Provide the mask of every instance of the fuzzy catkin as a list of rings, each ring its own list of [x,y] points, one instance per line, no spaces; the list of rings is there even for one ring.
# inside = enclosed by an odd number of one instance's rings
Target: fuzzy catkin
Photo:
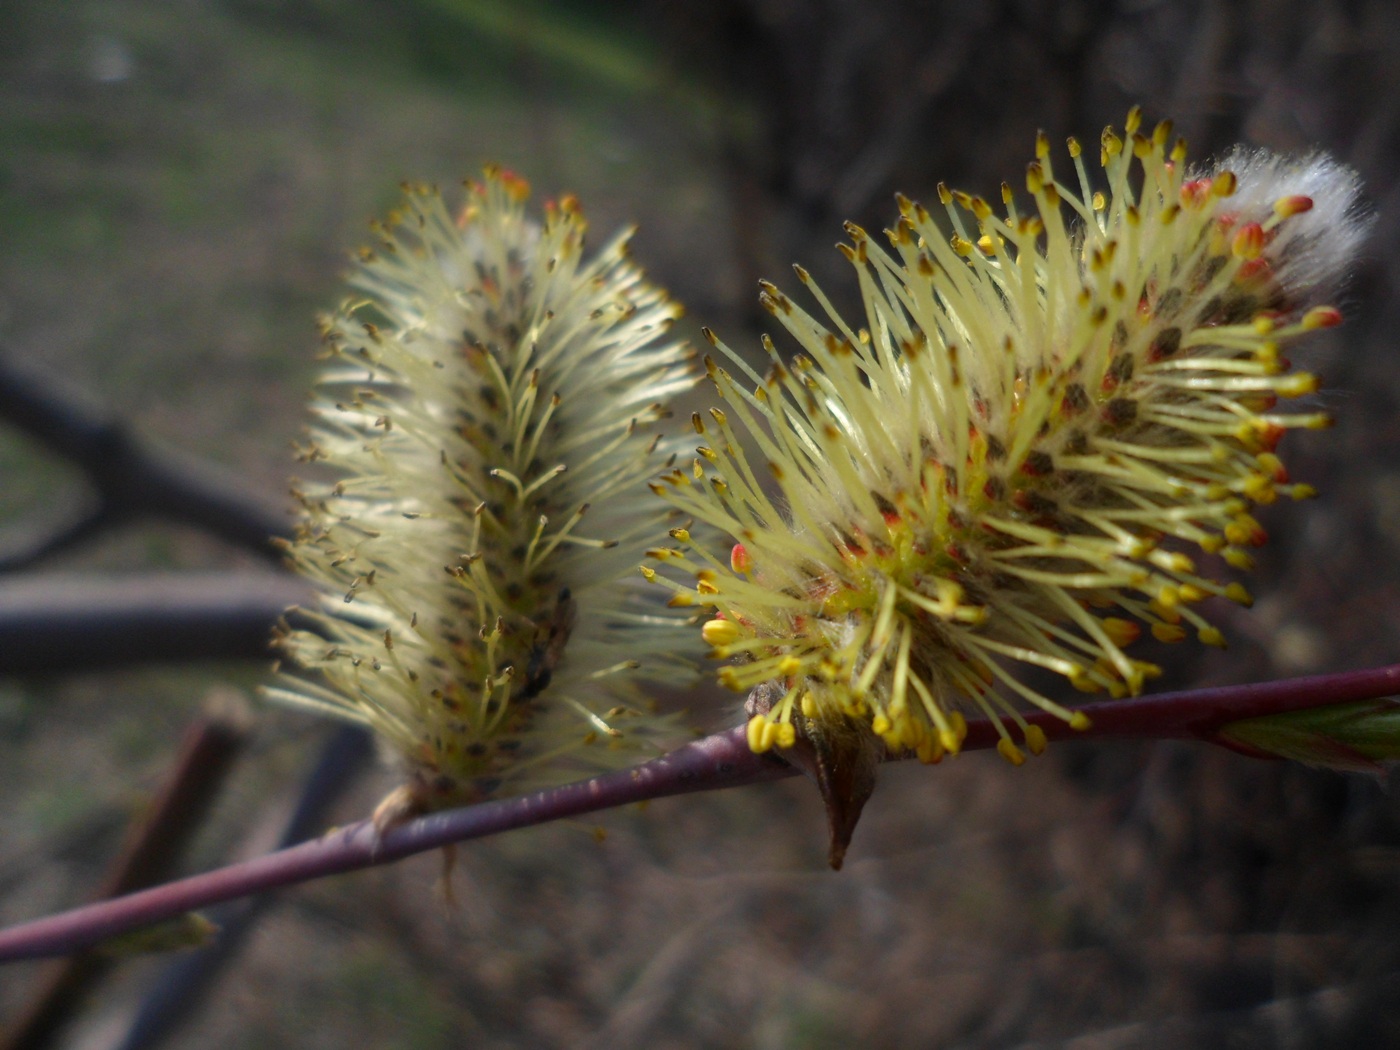
[[[1002,213],[980,198],[939,188],[950,227],[904,197],[886,249],[853,224],[841,249],[854,267],[865,303],[862,324],[849,325],[799,266],[796,272],[826,317],[820,320],[770,284],[761,302],[803,348],[789,363],[765,338],[771,368],[761,377],[716,338],[710,339],[748,381],[707,358],[709,374],[726,405],[692,421],[702,441],[690,466],[665,473],[654,488],[684,513],[732,538],[728,557],[692,539],[655,551],[647,575],[675,590],[674,602],[713,610],[703,630],[727,686],[740,692],[776,682],[780,699],[751,716],[748,736],[754,750],[793,746],[799,726],[863,726],[891,749],[934,761],[961,746],[967,708],[996,722],[1003,756],[1016,763],[1045,746],[1045,735],[1018,712],[1027,703],[1083,727],[1086,719],[1025,683],[1020,667],[1048,669],[1082,692],[1135,695],[1159,669],[1127,652],[1144,627],[1161,641],[1225,642],[1197,605],[1212,596],[1250,602],[1243,586],[1219,578],[1226,567],[1249,568],[1249,548],[1266,539],[1251,507],[1314,492],[1291,481],[1275,447],[1286,429],[1326,427],[1324,412],[1284,412],[1279,401],[1310,394],[1318,380],[1292,370],[1282,352],[1305,332],[1340,322],[1339,312],[1319,301],[1336,287],[1364,232],[1355,175],[1321,154],[1295,160],[1241,149],[1218,164],[1191,171],[1168,123],[1144,133],[1135,109],[1123,136],[1108,128],[1100,141],[1106,190],[1094,190],[1078,142],[1069,141],[1073,186],[1057,178],[1043,135],[1027,174],[1030,208],[1004,184]]]
[[[634,573],[645,546],[666,528],[667,513],[644,485],[672,452],[659,433],[667,398],[692,384],[691,352],[668,335],[679,310],[628,258],[626,231],[590,257],[585,256],[583,214],[572,197],[546,205],[543,224],[526,215],[527,184],[495,168],[469,188],[466,208],[454,219],[435,189],[408,186],[402,208],[375,229],[381,243],[363,251],[352,282],[358,295],[322,323],[327,365],[316,390],[310,439],[301,458],[327,464],[335,479],[297,487],[302,517],[289,559],[325,595],[320,604],[299,614],[310,623],[280,639],[291,670],[273,696],[367,724],[401,756],[408,780],[398,809],[429,809],[570,779],[636,756],[635,743],[653,750],[677,739],[674,722],[653,714],[636,680],[683,678],[697,646],[682,619],[651,602]]]

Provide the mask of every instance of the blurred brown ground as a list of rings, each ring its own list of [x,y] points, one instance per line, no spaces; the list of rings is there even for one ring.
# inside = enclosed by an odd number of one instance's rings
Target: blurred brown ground
[[[313,313],[336,302],[341,261],[406,177],[451,183],[495,159],[526,173],[543,195],[577,191],[600,233],[637,220],[636,256],[689,307],[688,337],[707,323],[734,345],[758,345],[753,282],[801,259],[840,300],[846,274],[832,246],[846,217],[878,230],[891,220],[894,189],[929,200],[939,179],[986,194],[1023,171],[1037,127],[1090,140],[1138,101],[1151,121],[1171,114],[1200,159],[1239,140],[1290,152],[1322,146],[1359,171],[1379,221],[1344,302],[1350,322],[1304,352],[1324,377],[1337,429],[1290,439],[1293,473],[1324,490],[1319,502],[1268,509],[1252,612],[1218,610],[1233,647],[1225,654],[1172,651],[1168,685],[1234,682],[1384,663],[1400,657],[1395,604],[1400,546],[1400,370],[1394,368],[1400,265],[1385,254],[1400,225],[1400,12],[1386,0],[985,2],[734,0],[605,5],[462,0],[261,0],[40,4],[0,3],[0,344],[123,411],[151,438],[234,469],[256,490],[281,492],[313,367]],[[1180,745],[1061,747],[1017,772],[982,754],[928,769],[888,769],[840,874],[828,872],[816,795],[798,781],[601,816],[604,844],[584,826],[554,826],[472,845],[459,852],[454,912],[438,896],[436,857],[288,893],[175,1046],[274,1047],[1351,1047],[1400,1045],[1400,808],[1386,785]],[[234,667],[0,682],[0,920],[14,921],[76,902],[97,882],[127,813],[158,778],[201,694],[216,682],[254,687],[263,670]],[[257,742],[192,859],[207,866],[275,823],[323,726],[284,711],[263,710]],[[199,536],[159,530],[121,534],[64,564],[107,571],[251,566]],[[63,503],[71,478],[33,447],[0,434],[1,525]],[[159,963],[126,965],[67,1034],[63,1046],[106,1047]],[[36,971],[26,965],[0,971],[0,1017],[14,1016]],[[391,782],[381,774],[341,807],[341,820],[362,816]]]

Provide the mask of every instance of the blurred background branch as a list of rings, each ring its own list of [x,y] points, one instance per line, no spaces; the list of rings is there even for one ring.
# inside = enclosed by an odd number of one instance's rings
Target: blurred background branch
[[[302,581],[269,573],[231,572],[146,573],[111,576],[70,573],[31,574],[0,582],[0,675],[68,674],[142,664],[246,660],[271,662],[269,642],[274,623],[295,603],[309,600],[309,593]]]
[[[205,465],[156,450],[138,438],[129,422],[63,388],[57,380],[21,366],[8,354],[0,354],[0,419],[78,468],[95,496],[62,520],[10,528],[10,535],[0,535],[0,572],[29,568],[94,538],[104,531],[146,519],[162,519],[198,529],[225,542],[277,562],[281,556],[272,539],[289,534],[288,518]]]

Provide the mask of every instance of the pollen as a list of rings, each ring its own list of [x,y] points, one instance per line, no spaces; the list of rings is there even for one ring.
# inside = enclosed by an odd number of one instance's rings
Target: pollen
[[[682,513],[730,538],[729,557],[693,538],[662,572],[711,571],[705,640],[723,639],[722,684],[741,693],[767,683],[784,697],[748,723],[755,751],[774,746],[793,709],[817,728],[860,725],[887,749],[932,761],[959,750],[965,711],[991,719],[1012,765],[1044,750],[1047,737],[1020,712],[1039,709],[1081,730],[1089,721],[1030,684],[1027,672],[1058,674],[1074,690],[1117,697],[1136,695],[1160,670],[1128,653],[1144,631],[1163,642],[1225,643],[1209,619],[1214,601],[1251,602],[1241,583],[1219,577],[1251,563],[1245,549],[1268,539],[1251,508],[1313,491],[1291,481],[1276,448],[1287,430],[1325,427],[1325,413],[1284,410],[1319,388],[1312,373],[1291,371],[1287,355],[1307,333],[1339,324],[1342,315],[1324,301],[1338,286],[1364,232],[1355,175],[1320,154],[1294,159],[1240,148],[1218,163],[1192,168],[1166,123],[1147,135],[1135,109],[1125,134],[1103,132],[1098,174],[1073,140],[1064,169],[1042,135],[1025,180],[1028,198],[1003,189],[1001,213],[981,199],[939,186],[940,218],[902,196],[887,248],[854,226],[844,251],[863,301],[863,317],[845,319],[806,270],[798,270],[809,304],[765,286],[764,298],[801,353],[790,365],[765,338],[770,364],[765,378],[710,332],[722,359],[706,366],[726,413],[713,415],[704,484],[657,487]]]

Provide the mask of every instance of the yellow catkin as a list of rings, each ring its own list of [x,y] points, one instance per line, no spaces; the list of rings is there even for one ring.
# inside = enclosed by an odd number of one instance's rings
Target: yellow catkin
[[[1166,124],[1145,133],[1135,110],[1123,136],[1109,128],[1100,141],[1105,190],[1093,190],[1081,148],[1072,142],[1067,181],[1042,137],[1026,180],[1029,200],[1004,189],[1002,215],[979,199],[939,187],[942,218],[904,197],[883,245],[854,225],[844,248],[864,300],[864,317],[848,323],[801,267],[802,303],[767,283],[760,301],[801,348],[787,360],[767,341],[772,366],[761,376],[709,332],[719,355],[706,369],[725,405],[695,460],[662,476],[655,488],[686,515],[730,536],[730,556],[692,540],[652,578],[722,615],[735,660],[720,671],[723,684],[740,692],[776,680],[813,720],[862,721],[889,746],[910,747],[928,762],[961,745],[951,719],[961,708],[990,718],[1038,754],[1045,736],[1025,729],[1014,710],[1030,704],[1083,729],[1088,721],[1022,681],[1022,668],[1053,671],[1079,691],[1117,697],[1137,694],[1159,670],[1125,652],[1144,628],[1163,641],[1225,642],[1195,606],[1215,595],[1249,605],[1245,588],[1216,578],[1222,561],[1243,568],[1266,535],[1249,508],[1314,492],[1291,481],[1275,449],[1285,430],[1327,425],[1321,412],[1284,410],[1283,401],[1317,389],[1315,376],[1288,371],[1286,352],[1303,333],[1337,324],[1341,315],[1320,301],[1334,289],[1362,236],[1355,175],[1321,155],[1292,159],[1243,150],[1193,171]],[[1001,753],[1019,765],[1023,750],[1003,734]]]
[[[674,439],[659,440],[666,399],[691,385],[690,352],[668,334],[680,310],[629,261],[624,233],[590,257],[583,252],[585,218],[571,197],[545,206],[542,222],[526,214],[528,187],[520,178],[494,168],[468,187],[465,209],[454,216],[435,189],[410,186],[392,219],[375,226],[378,244],[361,252],[351,300],[322,322],[327,366],[317,388],[305,461],[330,468],[331,480],[297,484],[302,517],[289,559],[324,595],[281,640],[292,671],[270,695],[370,725],[402,755],[409,808],[432,808],[573,778],[636,758],[635,743],[653,748],[676,739],[677,727],[651,713],[637,675],[674,680],[703,649],[686,616],[659,609],[635,567],[674,515],[652,498],[646,483],[675,451]]]

